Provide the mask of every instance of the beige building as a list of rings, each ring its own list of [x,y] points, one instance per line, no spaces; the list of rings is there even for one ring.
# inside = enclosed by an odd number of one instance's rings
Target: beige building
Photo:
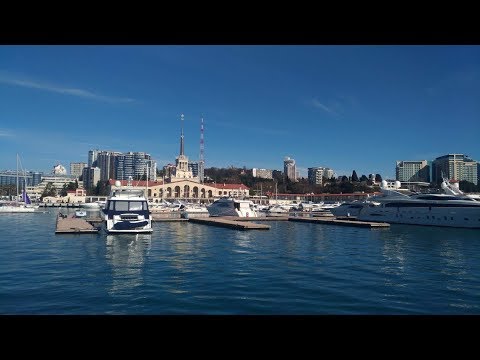
[[[212,183],[206,184],[202,184],[197,181],[187,180],[177,180],[175,182],[149,181],[147,185],[147,181],[132,181],[130,186],[137,188],[142,188],[146,191],[148,199],[153,202],[161,202],[162,199],[168,200],[181,199],[194,202],[212,202],[217,199],[224,196],[239,198],[249,197],[249,188],[242,184],[228,184],[224,183],[220,184]],[[115,186],[115,180],[109,180],[109,184],[110,190],[119,188]],[[128,181],[122,180],[120,188],[128,186]]]

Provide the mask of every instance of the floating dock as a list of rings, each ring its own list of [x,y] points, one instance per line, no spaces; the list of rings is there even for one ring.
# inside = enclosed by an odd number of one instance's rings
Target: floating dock
[[[57,218],[55,234],[74,233],[78,234],[79,233],[98,233],[99,228],[95,227],[90,223],[83,218],[69,217],[64,217],[60,215]]]
[[[188,218],[189,222],[224,227],[240,230],[266,230],[271,229],[269,225],[260,224],[244,221],[241,222],[237,220],[231,220],[226,218],[220,217],[212,217],[210,218]],[[255,217],[254,220],[258,220]]]
[[[390,227],[390,223],[376,222],[369,222],[354,220],[331,219],[327,218],[311,218],[293,217],[289,217],[289,221],[306,222],[311,223],[324,224],[328,224],[346,226],[360,227],[371,228],[385,228]]]

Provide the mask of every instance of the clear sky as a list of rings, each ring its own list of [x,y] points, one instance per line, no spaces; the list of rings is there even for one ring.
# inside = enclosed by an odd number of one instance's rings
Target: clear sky
[[[71,162],[86,162],[89,149],[148,152],[157,162],[159,168],[174,161],[179,152],[180,114],[185,114],[185,153],[192,160],[199,159],[200,117],[205,119],[205,167],[255,167],[282,170],[284,156],[294,158],[301,175],[306,176],[308,167],[321,166],[333,168],[338,175],[379,173],[383,177],[394,178],[396,160],[430,160],[447,153],[462,153],[480,161],[480,46],[384,46],[265,45],[97,46],[3,46],[0,51],[0,170],[15,169],[18,152],[24,169],[49,172],[59,162],[68,169]]]

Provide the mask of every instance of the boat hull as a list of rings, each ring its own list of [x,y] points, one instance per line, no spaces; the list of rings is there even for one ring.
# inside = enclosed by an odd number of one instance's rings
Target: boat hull
[[[363,221],[369,221],[416,225],[448,227],[480,229],[480,207],[464,208],[438,208],[424,207],[412,209],[413,208],[398,208],[366,207],[360,211],[357,219]]]

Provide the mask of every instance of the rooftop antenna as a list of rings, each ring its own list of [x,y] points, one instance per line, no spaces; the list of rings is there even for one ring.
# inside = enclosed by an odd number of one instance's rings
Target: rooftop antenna
[[[205,165],[204,156],[204,131],[203,116],[201,119],[200,138],[200,146],[199,165],[199,177],[200,183],[204,184],[204,163]]]

